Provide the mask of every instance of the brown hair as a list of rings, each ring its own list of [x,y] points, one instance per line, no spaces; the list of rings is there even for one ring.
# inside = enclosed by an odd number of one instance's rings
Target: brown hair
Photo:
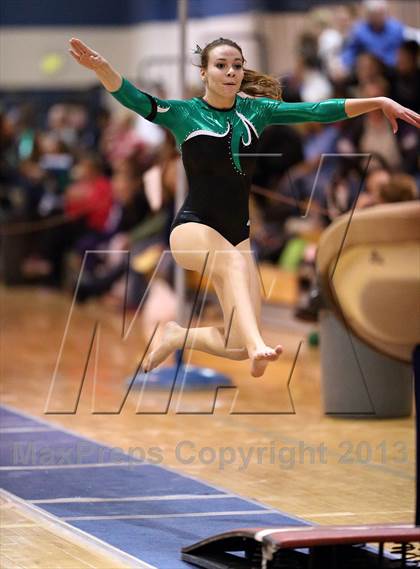
[[[417,199],[417,190],[415,178],[405,173],[396,173],[391,178],[390,182],[382,187],[380,190],[380,198],[382,203],[390,203],[415,200]]]
[[[261,73],[253,70],[244,68],[244,77],[241,84],[240,91],[254,97],[266,97],[274,99],[281,99],[282,90],[278,80],[274,77],[270,75]],[[243,55],[241,47],[235,42],[229,39],[220,37],[206,45],[203,49],[200,48],[195,52],[200,54],[201,58],[201,62],[200,67],[206,69],[208,65],[210,51],[214,48],[221,45],[228,45],[237,49],[240,52],[244,65],[246,60]]]

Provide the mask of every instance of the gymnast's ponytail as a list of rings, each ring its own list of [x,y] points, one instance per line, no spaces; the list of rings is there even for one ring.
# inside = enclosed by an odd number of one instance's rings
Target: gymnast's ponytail
[[[267,74],[263,74],[253,70],[244,68],[244,77],[241,84],[240,91],[253,97],[265,97],[275,99],[281,99],[282,90],[279,81],[274,77]],[[241,48],[236,42],[226,38],[219,38],[206,45],[202,50],[198,45],[194,53],[199,55],[201,60],[200,65],[201,68],[207,68],[209,58],[209,54],[212,49],[220,45],[228,45],[237,49],[240,53],[245,64],[245,60]]]
[[[260,73],[256,71],[245,68],[243,82],[242,80],[240,91],[244,92],[244,93],[254,97],[266,97],[274,99],[281,99],[282,91],[280,84],[276,78],[270,75]]]

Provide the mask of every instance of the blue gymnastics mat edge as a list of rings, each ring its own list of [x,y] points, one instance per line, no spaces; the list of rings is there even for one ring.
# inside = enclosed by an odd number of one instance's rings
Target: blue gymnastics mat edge
[[[185,478],[198,483],[204,484],[213,488],[221,493],[225,493],[242,500],[244,500],[259,507],[260,508],[268,510],[274,510],[271,508],[265,504],[251,498],[242,496],[233,491],[227,490],[207,481],[195,477],[180,470],[177,470],[166,465],[159,464],[158,468]],[[22,416],[28,419],[42,424],[56,430],[61,431],[94,444],[101,444],[95,440],[49,421],[35,417],[30,414],[8,405],[1,403],[0,405],[0,409],[3,408],[8,411]],[[303,525],[317,525],[304,519],[278,510],[278,514],[285,515],[290,519]],[[143,464],[148,464],[146,460]]]
[[[102,540],[64,521],[50,513],[7,491],[0,487],[0,498],[14,504],[27,516],[36,521],[41,521],[46,527],[50,531],[74,542],[79,546],[89,548],[98,554],[110,557],[110,561],[114,561],[119,563],[123,563],[129,567],[144,569],[157,569],[156,567],[140,560]]]

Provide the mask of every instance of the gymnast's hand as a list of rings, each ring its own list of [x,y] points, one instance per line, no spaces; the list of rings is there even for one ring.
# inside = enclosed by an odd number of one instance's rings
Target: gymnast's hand
[[[89,69],[94,71],[108,63],[99,53],[93,50],[80,40],[76,38],[72,38],[69,42],[71,47],[69,51],[73,58],[81,65]]]
[[[394,135],[398,129],[397,119],[403,120],[408,123],[420,129],[420,115],[414,111],[403,106],[390,98],[381,96],[382,97],[357,98],[353,99],[349,98],[345,100],[345,109],[348,117],[353,117],[373,111],[382,110],[382,111],[391,124]]]
[[[384,97],[382,105],[382,110],[384,114],[390,122],[394,133],[396,133],[398,129],[397,119],[400,119],[420,129],[420,115],[414,111],[410,109],[403,106],[390,98]]]
[[[114,91],[118,90],[122,83],[122,77],[117,71],[113,69],[107,60],[97,52],[93,50],[83,42],[77,38],[71,38],[69,51],[72,56],[78,63],[86,68],[95,72],[105,88],[109,91]]]

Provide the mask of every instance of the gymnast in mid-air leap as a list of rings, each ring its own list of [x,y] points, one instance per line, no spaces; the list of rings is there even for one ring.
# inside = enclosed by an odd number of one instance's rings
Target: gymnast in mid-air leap
[[[275,78],[244,68],[245,60],[240,46],[230,39],[219,38],[200,49],[200,75],[205,87],[205,96],[182,100],[161,100],[140,90],[114,70],[107,60],[75,37],[70,42],[70,53],[78,63],[94,72],[107,90],[121,103],[145,118],[172,131],[181,150],[189,188],[188,194],[171,227],[170,248],[175,261],[185,269],[197,271],[210,279],[217,293],[224,314],[224,327],[199,327],[186,330],[173,321],[166,324],[160,345],[151,351],[142,367],[147,372],[161,363],[174,351],[183,347],[237,360],[250,359],[251,373],[254,377],[262,376],[268,363],[277,359],[282,351],[281,345],[270,347],[265,344],[260,331],[261,296],[258,271],[251,249],[249,237],[249,212],[248,205],[255,151],[259,136],[267,125],[306,122],[336,122],[380,109],[390,121],[393,131],[397,131],[397,118],[420,128],[420,115],[386,97],[355,99],[331,99],[316,103],[288,103],[281,100],[281,87]]]

